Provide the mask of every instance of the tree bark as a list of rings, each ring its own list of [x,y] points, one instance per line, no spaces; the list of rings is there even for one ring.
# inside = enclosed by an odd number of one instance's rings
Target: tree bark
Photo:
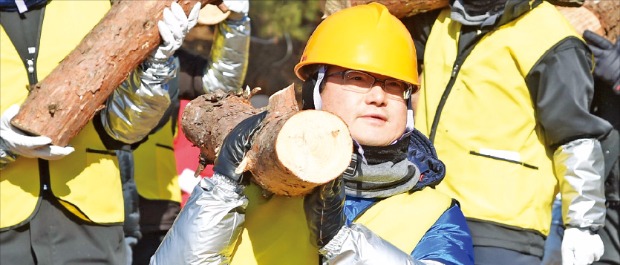
[[[620,36],[620,1],[596,1],[588,0],[580,7],[567,7],[557,6],[558,10],[562,13],[579,34],[582,35],[585,30],[590,30],[604,37],[614,44],[618,36]]]
[[[620,1],[597,1],[587,0],[583,6],[592,12],[599,20],[603,33],[601,34],[613,43],[615,43],[620,35]]]
[[[92,119],[96,112],[102,109],[107,98],[148,55],[161,41],[156,22],[162,18],[163,9],[170,6],[171,1],[144,1],[122,0],[114,4],[106,15],[68,56],[46,77],[33,87],[28,97],[21,107],[19,113],[11,120],[12,125],[31,134],[49,136],[55,145],[64,146]],[[180,0],[179,4],[188,12],[198,0]],[[199,0],[204,5],[217,0]]]
[[[352,141],[346,124],[338,117],[325,111],[311,110],[298,111],[293,85],[271,95],[267,109],[268,113],[262,123],[262,127],[255,133],[251,149],[245,155],[235,172],[240,173],[248,171],[252,173],[252,180],[264,189],[277,195],[290,196],[301,196],[310,192],[313,188],[330,181],[341,175],[349,165],[353,149]],[[210,162],[214,161],[214,155],[220,147],[226,135],[242,120],[263,110],[250,107],[248,99],[241,99],[237,96],[226,96],[221,100],[216,100],[223,97],[208,94],[193,100],[187,106],[182,118],[182,128],[188,140],[201,149],[201,154]]]
[[[591,11],[584,6],[578,7],[556,7],[575,29],[581,36],[585,30],[590,30],[602,36],[605,36],[605,32],[598,17]]]
[[[620,1],[600,1],[586,0],[584,4],[581,8],[575,7],[569,7],[557,6],[565,14],[572,24],[582,27],[596,27],[592,30],[605,37],[614,43],[618,35],[620,37]],[[341,9],[361,4],[365,4],[371,2],[378,2],[386,6],[391,13],[399,18],[403,18],[432,10],[447,7],[450,1],[447,0],[321,0],[321,6],[325,16],[329,15]],[[587,11],[577,9],[587,9],[597,17],[599,21],[593,21]]]
[[[344,8],[372,2],[377,2],[386,6],[390,12],[390,13],[399,18],[407,17],[448,6],[449,0],[322,0],[321,6],[326,16]]]
[[[187,104],[181,118],[181,128],[187,139],[201,150],[202,163],[207,164],[213,164],[220,147],[227,134],[238,124],[245,119],[261,112],[261,109],[257,109],[252,106],[246,97],[228,94],[217,90],[216,93],[210,93],[202,95],[191,101]],[[198,173],[203,170],[195,170]]]

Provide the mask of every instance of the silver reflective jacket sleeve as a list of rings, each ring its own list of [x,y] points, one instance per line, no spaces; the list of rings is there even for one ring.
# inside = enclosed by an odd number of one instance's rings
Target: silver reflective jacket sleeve
[[[601,146],[599,141],[595,139],[577,139],[559,147],[555,152],[553,156],[556,174],[560,182],[560,190],[562,198],[562,204],[564,220],[564,224],[569,226],[589,229],[595,231],[602,227],[604,223],[606,211],[605,207],[604,186],[604,159]]]
[[[218,23],[210,54],[210,61],[206,68],[202,78],[203,88],[206,93],[212,92],[218,89],[228,92],[232,91],[239,95],[242,91],[242,84],[245,78],[248,64],[248,55],[250,40],[250,18],[246,16],[239,20],[226,19],[223,23]]]
[[[390,243],[381,238],[364,226],[360,224],[352,224],[351,227],[344,226],[329,243],[318,251],[323,257],[322,264],[326,265],[349,264],[365,265],[378,264],[389,264],[418,265],[425,264],[424,262],[415,260],[408,254],[402,251]],[[438,264],[436,263],[427,263],[430,264]]]
[[[173,264],[177,265],[192,264],[229,264],[235,245],[242,231],[246,215],[239,213],[247,207],[248,201],[246,197],[240,194],[239,187],[229,181],[223,176],[216,174],[211,178],[204,178],[194,189],[190,197],[150,261],[150,265],[166,265]]]
[[[130,144],[140,141],[157,125],[171,102],[169,96],[167,82],[175,76],[177,68],[172,58],[163,63],[159,62],[152,62],[148,59],[144,62],[135,70],[128,77],[113,93],[107,100],[106,107],[102,110],[101,117],[103,126],[108,134],[116,140]]]

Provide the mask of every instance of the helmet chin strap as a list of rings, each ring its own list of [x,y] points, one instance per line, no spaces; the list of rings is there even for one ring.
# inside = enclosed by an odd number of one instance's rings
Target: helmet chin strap
[[[411,103],[411,99],[407,100],[407,117],[406,128],[406,132],[408,132],[413,131],[414,127],[414,113],[412,109]]]
[[[318,72],[317,80],[313,89],[313,100],[314,106],[316,110],[321,110],[322,108],[322,102],[320,94],[320,87],[323,80],[325,76],[326,70],[327,68],[324,66],[320,66]]]

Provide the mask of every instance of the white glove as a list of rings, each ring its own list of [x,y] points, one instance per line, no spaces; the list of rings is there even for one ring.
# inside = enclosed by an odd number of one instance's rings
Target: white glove
[[[165,61],[173,55],[176,50],[180,48],[187,33],[197,24],[200,7],[200,2],[196,3],[190,12],[188,16],[186,16],[185,12],[179,4],[174,1],[169,8],[164,9],[162,20],[158,21],[158,26],[159,32],[162,38],[162,43],[150,56],[157,60]]]
[[[223,2],[230,11],[233,12],[239,13],[243,15],[247,15],[249,11],[249,0],[223,0]]]
[[[31,158],[40,158],[48,160],[57,160],[75,151],[73,147],[63,147],[51,145],[51,138],[43,136],[28,136],[10,124],[10,120],[19,112],[19,105],[13,105],[7,109],[0,119],[0,136],[2,139],[2,148],[18,155]]]
[[[190,170],[192,169],[185,168],[179,176],[178,178],[178,182],[181,189],[183,191],[189,194],[194,190],[195,186],[199,183],[202,178],[201,176],[196,177],[194,176],[195,172],[196,171]]]
[[[592,234],[590,231],[572,227],[565,230],[561,248],[562,258],[562,265],[582,265],[591,264],[595,261],[598,261],[604,252],[604,246],[599,234]]]

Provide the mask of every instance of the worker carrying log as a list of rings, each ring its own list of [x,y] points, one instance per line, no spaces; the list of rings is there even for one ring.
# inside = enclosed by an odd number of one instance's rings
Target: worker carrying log
[[[256,146],[256,136],[272,113],[268,111],[256,114],[240,122],[224,139],[215,162],[213,176],[201,180],[151,260],[151,264],[386,264],[417,264],[421,262],[438,264],[473,264],[472,241],[458,202],[431,188],[443,180],[445,169],[427,138],[413,128],[413,115],[410,98],[419,88],[415,47],[406,27],[381,4],[373,3],[344,9],[329,16],[319,24],[310,38],[295,72],[302,81],[303,111],[324,111],[339,117],[348,127],[353,143],[349,167],[338,177],[300,196],[287,196],[270,193],[252,181],[253,175],[236,171],[247,152]]]
[[[200,5],[194,5],[188,16],[180,5],[155,1],[123,1],[111,6],[110,1],[27,1],[0,1],[0,47],[2,56],[0,62],[1,83],[0,88],[1,114],[0,129],[0,193],[2,212],[0,220],[1,264],[122,264],[126,262],[122,225],[124,220],[123,199],[117,159],[114,150],[125,144],[132,144],[140,141],[155,127],[170,104],[167,81],[175,75],[176,67],[170,57],[180,46],[189,30],[196,24]],[[95,26],[109,21],[111,13],[129,16],[153,4],[169,5],[152,14],[152,25],[158,29],[163,41],[154,43],[154,49],[147,51],[148,56],[133,70],[105,101],[106,107],[84,126],[67,145],[53,145],[51,137],[30,135],[11,125],[11,120],[19,111],[34,85],[52,72]],[[61,77],[66,86],[81,82],[75,75],[68,74]],[[60,109],[49,108],[57,114],[64,110]],[[133,9],[125,8],[127,4],[136,4]],[[81,50],[74,53],[98,52]],[[123,35],[119,39],[136,37]],[[102,70],[100,65],[94,71]],[[90,41],[86,37],[82,43]]]

